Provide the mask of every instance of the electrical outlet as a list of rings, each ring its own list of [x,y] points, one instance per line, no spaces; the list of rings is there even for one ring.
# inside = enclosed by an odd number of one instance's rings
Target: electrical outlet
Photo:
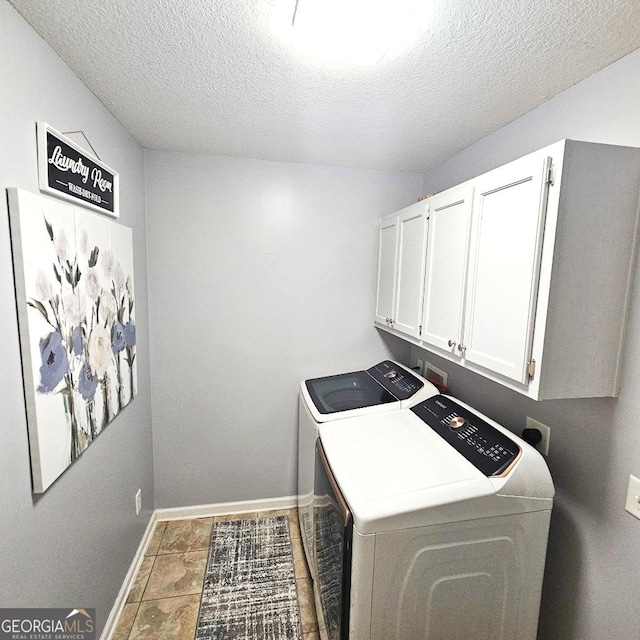
[[[630,514],[639,519],[640,519],[640,479],[632,475],[630,475],[625,508]]]
[[[141,489],[138,489],[138,490],[135,495],[135,500],[136,516],[139,515],[142,506]]]
[[[526,428],[536,429],[539,430],[542,436],[542,440],[535,447],[539,452],[545,456],[548,456],[550,439],[550,427],[539,422],[527,416],[526,421]]]

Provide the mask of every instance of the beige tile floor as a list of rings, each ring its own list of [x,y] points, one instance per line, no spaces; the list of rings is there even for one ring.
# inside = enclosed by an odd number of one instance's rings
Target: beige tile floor
[[[201,596],[203,587],[211,530],[214,521],[257,517],[265,515],[288,515],[304,640],[318,640],[319,636],[311,583],[303,553],[296,509],[278,511],[260,512],[237,515],[162,522],[157,524],[146,554],[117,625],[112,640],[194,640]]]

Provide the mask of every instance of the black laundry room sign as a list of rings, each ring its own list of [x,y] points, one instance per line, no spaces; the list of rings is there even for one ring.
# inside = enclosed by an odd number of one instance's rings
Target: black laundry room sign
[[[119,217],[119,175],[99,160],[89,155],[77,145],[44,122],[37,122],[39,185],[41,191],[75,202],[115,217]]]

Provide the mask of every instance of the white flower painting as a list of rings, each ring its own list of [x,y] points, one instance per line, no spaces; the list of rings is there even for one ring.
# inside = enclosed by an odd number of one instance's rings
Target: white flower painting
[[[9,189],[10,220],[29,438],[34,493],[43,493],[86,449],[106,426],[137,395],[136,330],[134,301],[132,233],[130,229],[82,208],[17,189]]]

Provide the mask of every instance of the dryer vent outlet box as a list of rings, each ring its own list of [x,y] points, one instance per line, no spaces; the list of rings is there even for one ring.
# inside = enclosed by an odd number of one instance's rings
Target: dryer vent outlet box
[[[429,380],[433,380],[439,383],[445,387],[447,387],[448,375],[444,370],[440,369],[428,361],[424,361],[422,376]]]

